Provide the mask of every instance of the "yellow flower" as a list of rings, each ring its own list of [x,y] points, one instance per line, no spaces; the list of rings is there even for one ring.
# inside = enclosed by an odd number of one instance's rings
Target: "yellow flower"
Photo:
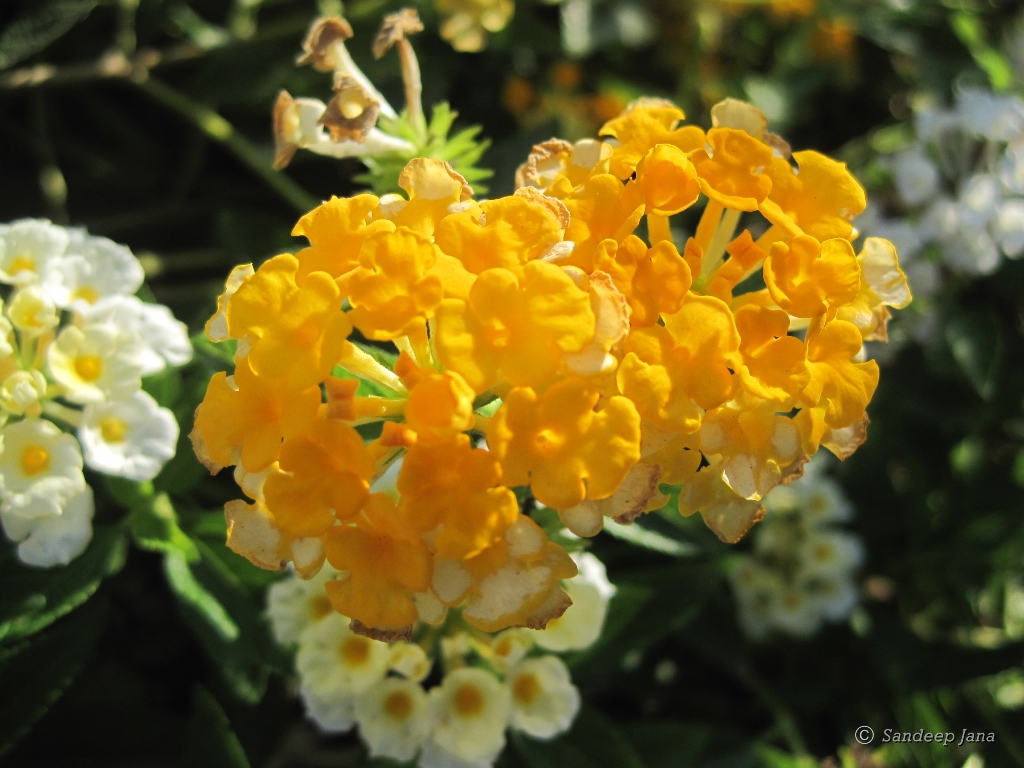
[[[615,396],[603,400],[599,411],[594,410],[601,398],[596,387],[583,379],[567,379],[551,386],[542,396],[525,386],[513,389],[493,417],[488,430],[488,444],[501,462],[504,473],[503,481],[507,486],[531,485],[534,496],[541,503],[556,509],[566,509],[580,503],[584,498],[601,499],[614,493],[630,469],[640,458],[640,419],[634,404],[625,397]]]
[[[851,322],[858,327],[866,340],[887,340],[887,324],[890,314],[886,307],[901,309],[909,305],[912,298],[906,276],[900,268],[895,247],[889,241],[879,238],[866,238],[861,253],[857,255],[861,278],[859,294],[853,302],[840,308],[836,318]]]
[[[469,200],[472,195],[472,189],[463,177],[454,171],[448,163],[441,160],[417,158],[409,162],[398,179],[398,185],[410,195],[408,201],[397,195],[387,195],[380,200],[380,207],[375,216],[392,221],[397,227],[405,226],[425,236],[432,236],[435,226],[448,214],[450,205]]]
[[[698,176],[701,189],[710,199],[728,208],[740,211],[754,211],[768,195],[772,187],[772,180],[759,170],[770,164],[773,154],[769,147],[741,130],[724,128],[711,128],[707,135],[707,142],[711,149],[710,155],[702,146],[690,156]]]
[[[722,455],[722,479],[742,498],[756,501],[761,499],[778,484],[781,478],[781,470],[797,459],[801,446],[800,434],[792,419],[777,413],[777,403],[743,397],[705,414],[700,431],[700,449],[708,456]]]
[[[679,498],[679,511],[684,517],[700,512],[705,523],[722,541],[732,544],[740,540],[764,516],[765,508],[759,501],[744,499],[737,495],[724,479],[722,462],[717,462],[701,469],[682,489]]]
[[[445,299],[437,311],[435,345],[441,364],[459,373],[476,392],[483,392],[496,384],[501,376],[514,385],[544,387],[555,377],[566,353],[579,352],[594,337],[596,323],[588,292],[577,287],[570,276],[557,266],[539,261],[530,261],[524,267],[521,281],[513,272],[503,269],[485,270],[474,282],[467,300]]]
[[[404,411],[406,424],[415,431],[419,442],[449,441],[459,434],[472,428],[474,423],[473,402],[476,394],[458,373],[451,371],[439,373],[432,369],[418,367],[404,352],[394,367],[410,390]]]
[[[295,254],[300,265],[295,279],[300,285],[310,273],[320,271],[337,278],[359,265],[359,252],[367,238],[377,233],[393,231],[396,227],[388,220],[367,221],[379,208],[379,198],[369,194],[363,194],[344,199],[333,197],[301,218],[292,231],[292,236],[305,236],[311,245]]]
[[[678,312],[664,316],[664,326],[654,326],[633,331],[625,345],[626,354],[618,370],[617,379],[620,391],[635,403],[642,418],[666,430],[691,433],[699,426],[700,412],[695,406],[705,409],[717,407],[730,397],[733,387],[731,369],[738,364],[740,337],[729,308],[719,299],[690,294]]]
[[[823,314],[829,310],[852,302],[857,298],[861,283],[860,267],[851,245],[847,240],[836,238],[821,243],[808,235],[799,235],[787,243],[777,242],[773,244],[764,265],[764,279],[772,298],[780,308],[794,316],[808,318]]]
[[[849,238],[853,228],[851,221],[866,208],[866,197],[863,189],[844,164],[813,151],[793,152],[793,158],[800,167],[797,174],[786,159],[775,157],[765,169],[765,174],[773,181],[768,201],[762,201],[761,212],[773,223],[792,230],[793,224],[803,232],[822,241],[834,238]]]
[[[248,472],[260,472],[278,459],[282,441],[305,432],[312,426],[321,398],[319,387],[315,385],[300,389],[290,387],[286,381],[262,378],[253,372],[247,359],[238,362],[233,377],[219,371],[210,380],[205,397],[196,410],[195,425],[191,438],[198,457],[213,472],[239,462]]]
[[[641,158],[658,144],[673,145],[686,154],[703,148],[705,140],[704,132],[696,126],[677,127],[678,123],[685,118],[684,112],[667,101],[647,98],[638,100],[629,106],[623,114],[606,123],[599,132],[601,136],[610,136],[618,140],[619,146],[614,147],[608,161],[610,172],[620,179],[627,179],[633,174]]]
[[[682,150],[672,144],[659,144],[646,153],[640,160],[636,167],[636,180],[645,193],[645,210],[647,214],[674,215],[692,206],[698,199],[701,189],[696,169]]]
[[[681,308],[692,283],[691,269],[671,241],[661,241],[651,249],[636,236],[630,235],[621,245],[614,240],[604,240],[595,257],[594,268],[610,275],[619,291],[625,296],[631,310],[630,321],[633,329],[658,323],[659,314],[673,314]]]
[[[427,446],[415,445],[407,451],[396,485],[401,496],[400,509],[414,529],[429,534],[434,552],[441,557],[458,561],[473,557],[499,541],[518,516],[519,508],[514,492],[501,486],[501,466],[492,452],[472,448],[468,435],[460,435],[450,442]]]
[[[430,587],[432,570],[430,554],[425,544],[409,527],[387,494],[377,493],[369,496],[363,508],[351,525],[333,526],[325,537],[327,558],[331,565],[349,576],[326,583],[329,598],[338,612],[387,637],[407,636],[417,616],[414,594]]]
[[[754,305],[745,305],[735,311],[734,316],[741,339],[740,346],[743,362],[738,372],[744,385],[750,393],[757,397],[778,402],[786,402],[801,392],[810,379],[804,363],[806,350],[803,341],[787,334],[790,322],[788,315],[784,312]]]
[[[388,340],[422,331],[443,297],[443,285],[439,276],[428,273],[437,261],[438,249],[427,237],[403,226],[392,232],[381,232],[367,239],[360,253],[360,266],[349,275],[345,282],[353,308],[349,315],[353,324],[367,337],[380,340]]]
[[[306,277],[301,287],[295,283],[300,262],[293,256],[284,253],[264,263],[253,276],[245,280],[227,303],[227,327],[231,338],[249,340],[248,362],[256,374],[275,379],[287,378],[294,388],[304,388],[321,381],[330,373],[340,356],[351,326],[346,316],[340,311],[342,296],[336,283],[326,272],[313,272]]]
[[[825,423],[832,428],[848,427],[863,418],[879,379],[879,370],[876,361],[854,362],[854,358],[860,351],[862,344],[860,331],[851,323],[841,320],[835,320],[818,329],[812,327],[807,333],[807,368],[810,375],[810,381],[801,396],[806,405],[825,407]]]
[[[457,258],[470,273],[479,274],[490,268],[505,268],[521,276],[523,263],[543,257],[563,240],[563,233],[569,221],[569,213],[560,201],[542,194],[532,187],[524,187],[511,196],[483,202],[465,211],[448,216],[439,223],[434,234],[436,244],[447,254]]]
[[[323,536],[338,520],[347,521],[357,514],[368,495],[369,482],[376,472],[376,463],[359,434],[351,427],[339,421],[322,417],[315,420],[309,431],[286,440],[281,447],[278,467],[268,475],[264,488],[266,505],[282,529],[296,536]]]
[[[575,244],[571,252],[559,259],[558,263],[575,266],[587,272],[593,271],[595,255],[602,242],[609,238],[621,244],[634,231],[644,213],[645,199],[643,189],[637,184],[631,183],[624,185],[614,176],[609,174],[599,174],[589,178],[577,188],[572,188],[565,177],[548,191],[563,201],[570,214],[570,221],[565,233],[565,239]]]

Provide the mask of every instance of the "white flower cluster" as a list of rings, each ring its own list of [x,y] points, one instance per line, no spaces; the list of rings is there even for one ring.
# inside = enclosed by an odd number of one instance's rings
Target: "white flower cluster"
[[[888,238],[896,245],[915,296],[932,295],[942,283],[939,265],[926,257],[931,251],[947,269],[969,275],[987,275],[999,268],[1003,256],[1016,260],[1024,256],[1024,101],[1015,96],[997,95],[980,89],[964,88],[958,92],[954,108],[920,107],[915,114],[916,142],[886,159],[893,174],[900,215],[887,218],[872,206],[856,222],[858,229],[866,235]]]
[[[591,554],[575,554],[580,574],[564,584],[574,603],[561,619],[550,623],[546,630],[510,629],[495,635],[461,630],[429,629],[419,644],[401,641],[389,644],[355,634],[348,628],[349,620],[332,610],[323,584],[337,575],[328,565],[308,581],[291,575],[268,590],[268,612],[276,639],[284,645],[297,645],[296,665],[307,715],[325,732],[344,732],[356,725],[372,756],[407,762],[417,757],[420,768],[489,768],[504,748],[508,727],[544,741],[569,729],[580,706],[580,696],[562,659],[550,653],[587,648],[599,637],[614,588],[608,581],[603,564]],[[422,685],[434,666],[430,655],[438,655],[444,673],[439,683],[428,690]]]
[[[819,464],[810,463],[804,476],[788,485],[778,487],[766,503],[767,515],[754,532],[753,555],[742,555],[730,575],[739,610],[739,622],[747,635],[758,640],[775,630],[797,637],[808,637],[817,632],[824,620],[839,621],[849,614],[858,601],[858,591],[852,576],[864,557],[860,538],[838,528],[837,524],[851,519],[852,508],[837,483],[821,475]]]
[[[23,563],[43,567],[66,564],[83,552],[92,536],[93,497],[83,475],[83,464],[94,470],[138,481],[151,480],[175,453],[179,429],[173,414],[141,389],[141,378],[189,361],[193,353],[186,328],[162,305],[146,304],[133,294],[143,285],[143,268],[127,247],[46,221],[26,219],[0,226],[0,283],[11,287],[11,293],[0,307],[0,423],[3,427],[0,448],[0,519],[7,537],[18,543],[17,554]],[[77,432],[77,438],[59,429],[58,424]]]

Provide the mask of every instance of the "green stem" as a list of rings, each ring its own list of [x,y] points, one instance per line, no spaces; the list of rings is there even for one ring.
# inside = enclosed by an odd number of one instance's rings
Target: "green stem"
[[[299,213],[305,213],[317,206],[318,201],[290,178],[272,168],[269,157],[264,155],[250,140],[241,134],[225,119],[213,110],[200,104],[164,83],[150,76],[137,84],[139,88],[154,99],[191,122],[208,136],[222,145],[252,171],[262,178],[275,192]]]
[[[778,729],[791,751],[799,757],[805,757],[811,755],[799,730],[795,717],[765,682],[745,664],[739,666],[732,670],[737,679],[749,689],[773,715]]]

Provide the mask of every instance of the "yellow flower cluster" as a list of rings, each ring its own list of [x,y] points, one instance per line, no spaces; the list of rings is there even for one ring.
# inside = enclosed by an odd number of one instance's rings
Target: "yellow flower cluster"
[[[608,515],[623,523],[665,503],[660,484],[680,484],[680,512],[699,512],[722,539],[735,541],[764,513],[760,500],[822,445],[844,456],[864,439],[865,409],[878,381],[877,365],[858,360],[864,338],[884,338],[888,306],[903,307],[911,299],[891,243],[873,238],[855,255],[851,219],[865,207],[864,193],[843,165],[811,151],[791,155],[754,108],[733,100],[716,105],[712,130],[678,126],[684,114],[667,102],[642,100],[603,127],[604,140],[539,145],[518,174],[519,189],[511,197],[475,202],[468,184],[443,161],[414,159],[399,179],[405,195],[335,197],[302,218],[293,232],[311,243],[306,249],[235,269],[206,330],[212,340],[237,342],[235,375],[217,374],[197,412],[193,438],[198,455],[214,472],[229,464],[252,503],[228,503],[229,545],[265,568],[292,563],[300,576],[316,573],[326,558],[341,574],[325,586],[336,611],[353,618],[353,629],[381,638],[407,636],[414,621],[440,622],[449,607],[462,606],[464,620],[487,632],[513,626],[542,627],[570,604],[559,583],[577,572],[573,562],[520,508],[512,488],[525,487],[578,535],[595,535]],[[708,199],[700,224],[679,253],[668,220],[703,198]],[[354,338],[399,351],[392,371]],[[759,237],[734,231],[744,213],[769,226]],[[382,477],[400,461],[393,493],[381,489]],[[378,436],[366,443],[358,430],[376,422]],[[764,289],[738,292],[763,273]],[[390,396],[366,394],[364,381]],[[633,233],[646,221],[647,242]]]

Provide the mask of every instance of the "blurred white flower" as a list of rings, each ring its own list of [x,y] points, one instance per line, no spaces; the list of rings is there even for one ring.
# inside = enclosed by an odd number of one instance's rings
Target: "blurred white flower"
[[[5,425],[3,432],[3,451],[0,455],[0,495],[3,499],[0,511],[10,535],[7,518],[11,518],[11,525],[15,525],[15,517],[28,519],[60,516],[65,505],[86,486],[82,472],[83,461],[78,443],[73,437],[64,433],[51,422],[34,417]]]
[[[308,580],[301,579],[293,573],[270,586],[267,592],[267,615],[270,620],[272,631],[277,642],[284,645],[296,644],[306,629],[328,616],[335,613],[324,588],[325,581],[336,577],[337,571],[325,563],[318,573]]]
[[[419,683],[429,675],[432,666],[432,662],[421,646],[414,643],[400,641],[390,645],[389,669],[414,682]]]
[[[45,395],[47,388],[47,382],[40,371],[32,369],[16,371],[7,378],[0,389],[0,406],[12,415],[22,415],[39,416],[41,412],[40,400]]]
[[[8,307],[8,314],[14,327],[24,334],[30,336],[38,336],[56,327],[59,323],[60,319],[55,305],[46,293],[36,285],[29,285],[17,291]]]
[[[1017,138],[1024,134],[1024,102],[1014,96],[996,95],[989,91],[977,88],[962,88],[957,94],[957,111],[972,131],[992,141],[1006,142]]]
[[[1011,259],[1017,259],[1024,255],[1024,199],[1011,199],[1004,202],[999,208],[995,223],[996,236],[1003,253]]]
[[[463,668],[446,675],[441,685],[429,691],[434,725],[433,740],[442,750],[463,761],[493,761],[505,746],[505,730],[508,725],[511,712],[510,691],[493,675],[479,668]]]
[[[42,276],[49,273],[51,263],[63,255],[69,243],[68,231],[45,220],[22,219],[0,228],[0,282],[20,286],[38,282]]]
[[[591,553],[582,552],[571,555],[580,570],[577,576],[564,582],[564,587],[573,603],[561,617],[549,621],[545,629],[531,631],[535,642],[541,647],[554,651],[576,650],[586,648],[593,644],[600,636],[608,610],[608,604],[616,590],[608,580],[604,564]]]
[[[511,727],[536,738],[547,740],[569,729],[580,707],[580,693],[572,683],[570,673],[564,662],[558,657],[548,655],[524,660],[509,673],[506,683],[510,689],[512,706]]]
[[[122,399],[128,397],[140,388],[143,363],[138,345],[133,337],[111,323],[93,323],[81,328],[70,326],[63,330],[48,350],[49,371],[57,382],[65,387],[67,400],[79,404],[97,403],[109,399]]]
[[[17,553],[19,560],[28,565],[39,567],[66,565],[85,551],[92,537],[93,532],[91,523],[94,512],[93,492],[90,486],[86,486],[66,503],[60,515],[18,520],[14,516],[0,514],[3,520],[5,532],[11,540],[18,541]]]
[[[368,746],[371,757],[382,757],[404,762],[411,760],[429,735],[431,726],[430,707],[428,695],[418,683],[405,679],[393,677],[385,679],[358,698],[355,703],[355,713],[361,736]]]
[[[916,144],[895,155],[891,160],[895,184],[902,199],[907,205],[918,206],[933,197],[938,190],[940,178],[938,170],[925,154],[923,147]]]
[[[87,465],[97,471],[138,481],[152,480],[175,454],[179,431],[174,415],[169,409],[160,407],[148,393],[139,390],[127,398],[88,405],[84,410],[78,434],[85,451],[84,457]]]

